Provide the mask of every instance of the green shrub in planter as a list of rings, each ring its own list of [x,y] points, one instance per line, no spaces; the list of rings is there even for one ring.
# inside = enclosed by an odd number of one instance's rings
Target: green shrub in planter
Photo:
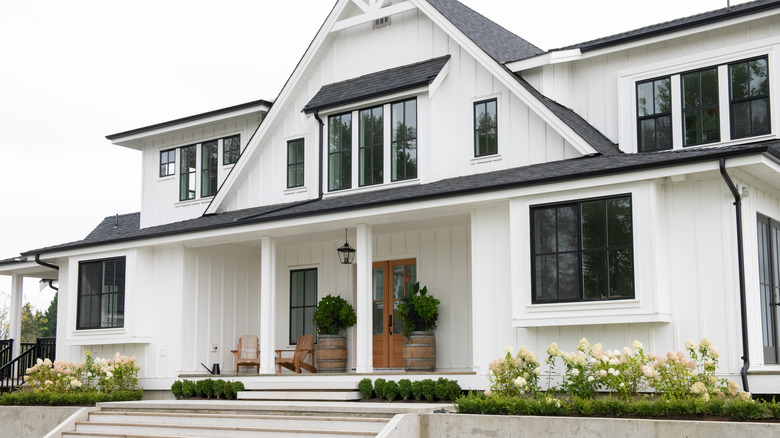
[[[398,383],[394,381],[388,381],[385,386],[384,390],[385,390],[385,398],[389,401],[394,401],[398,396],[399,390]]]
[[[333,296],[329,294],[321,299],[313,313],[312,319],[317,333],[321,335],[338,335],[341,330],[353,326],[356,322],[356,315],[353,306],[339,296]]]
[[[422,395],[425,400],[429,402],[435,401],[435,389],[436,383],[431,379],[424,379],[422,382]]]
[[[411,385],[411,389],[414,399],[418,401],[422,400],[423,396],[423,385],[422,381],[414,381]]]
[[[182,382],[178,380],[172,384],[171,389],[173,396],[177,399],[181,399],[182,397]]]
[[[225,381],[221,379],[217,379],[213,384],[213,388],[214,396],[219,399],[224,398],[226,382]]]
[[[373,386],[370,378],[364,378],[359,382],[358,387],[362,397],[365,400],[371,398],[373,390]]]
[[[377,378],[374,382],[374,390],[376,397],[381,399],[385,397],[385,387],[387,382],[385,379],[381,378]]]
[[[403,297],[399,303],[396,315],[403,323],[403,333],[408,339],[413,331],[429,331],[434,330],[437,326],[439,300],[427,294],[427,285],[420,290],[419,281],[411,286],[409,294]]]
[[[402,379],[398,381],[399,394],[403,400],[408,400],[412,395],[412,382],[408,379]]]

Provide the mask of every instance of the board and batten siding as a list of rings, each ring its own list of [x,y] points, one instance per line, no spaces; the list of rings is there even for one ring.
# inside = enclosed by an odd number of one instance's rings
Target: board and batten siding
[[[278,114],[263,127],[257,150],[250,158],[250,163],[236,181],[236,189],[226,201],[224,209],[230,211],[262,205],[296,201],[317,197],[320,174],[318,170],[319,125],[313,116],[300,112],[322,86],[376,72],[446,55],[451,55],[449,66],[441,73],[447,76],[432,95],[426,90],[418,95],[418,178],[421,183],[579,156],[578,152],[464,49],[460,46],[421,12],[414,10],[392,17],[391,25],[374,29],[370,23],[342,30],[333,35],[319,48],[320,52],[300,75],[300,79],[286,100],[277,103],[272,112]],[[494,98],[498,101],[499,154],[489,157],[474,159],[473,102]],[[286,189],[286,141],[304,137],[306,144],[305,187],[292,190]],[[371,106],[358,104],[340,109],[320,112],[324,123],[324,147],[327,148],[327,115]],[[325,169],[323,185],[327,191],[327,169]],[[401,97],[388,97],[386,102],[391,102]],[[385,143],[385,153],[387,157],[390,145]],[[357,120],[353,120],[353,131],[357,130]],[[357,162],[357,154],[353,154],[353,167]]]

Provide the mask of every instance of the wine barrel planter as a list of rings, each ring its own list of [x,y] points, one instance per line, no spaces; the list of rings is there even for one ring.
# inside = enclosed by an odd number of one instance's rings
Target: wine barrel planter
[[[316,359],[318,372],[345,372],[347,365],[347,342],[345,337],[333,335],[319,335],[316,350]]]
[[[405,369],[408,371],[431,371],[435,370],[436,362],[436,346],[434,333],[430,331],[416,331],[411,334],[409,338],[405,339],[403,351]]]

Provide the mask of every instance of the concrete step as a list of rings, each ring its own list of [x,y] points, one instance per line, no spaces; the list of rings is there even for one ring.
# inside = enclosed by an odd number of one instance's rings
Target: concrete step
[[[389,422],[390,418],[328,416],[252,415],[223,414],[185,413],[169,413],[106,411],[100,411],[89,414],[89,422],[119,424],[153,424],[223,426],[228,425],[236,427],[288,427],[292,423],[303,429],[330,430],[345,430],[345,429],[378,433]]]

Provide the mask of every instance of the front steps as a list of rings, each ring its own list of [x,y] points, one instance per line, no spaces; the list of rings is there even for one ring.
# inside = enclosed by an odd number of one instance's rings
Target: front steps
[[[283,414],[265,414],[262,407],[251,413],[244,410],[233,410],[230,403],[222,402],[210,407],[202,406],[184,410],[176,408],[164,413],[165,405],[161,405],[153,411],[147,408],[135,409],[131,406],[123,407],[103,407],[89,414],[87,420],[74,422],[75,430],[61,433],[62,437],[235,437],[316,437],[320,438],[341,437],[375,437],[391,419],[387,416],[345,416],[338,412],[323,412],[311,415],[307,412],[297,412],[293,410]]]

